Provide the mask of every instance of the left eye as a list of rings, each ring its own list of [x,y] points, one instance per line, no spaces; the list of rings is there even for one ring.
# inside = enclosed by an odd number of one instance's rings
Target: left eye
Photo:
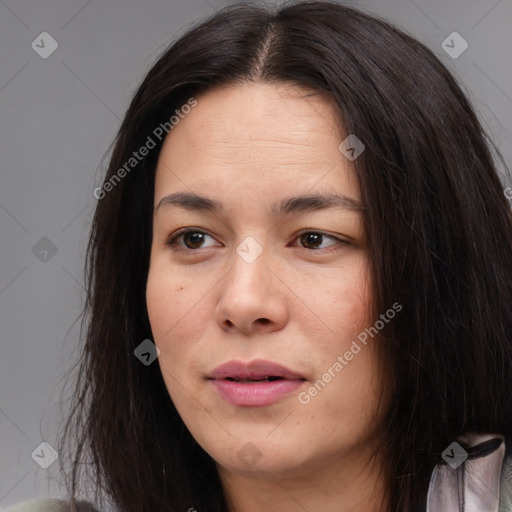
[[[206,237],[211,238],[206,232],[195,229],[185,229],[177,233],[168,240],[167,244],[175,250],[180,251],[192,252],[205,246],[201,247]],[[321,232],[313,231],[308,231],[300,234],[298,236],[295,240],[300,240],[303,245],[313,246],[322,245],[325,239],[329,239],[333,241],[331,245],[343,245],[348,244],[348,242],[339,238]],[[303,247],[301,249],[317,251],[320,249],[324,249],[326,247]],[[182,239],[184,246],[178,242]],[[206,246],[206,247],[211,247],[215,245]]]

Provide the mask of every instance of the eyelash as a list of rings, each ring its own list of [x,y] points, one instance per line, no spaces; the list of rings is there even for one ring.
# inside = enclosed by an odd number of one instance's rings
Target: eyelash
[[[194,249],[178,247],[177,240],[187,234],[194,233],[199,233],[213,238],[209,234],[202,230],[193,228],[185,228],[171,235],[166,244],[167,246],[171,247],[174,252],[191,253],[198,252],[201,248]],[[339,238],[332,235],[329,235],[321,231],[310,230],[308,231],[304,231],[298,234],[296,238],[297,239],[306,234],[318,234],[324,237],[329,238],[338,242],[338,246],[349,245],[348,241]],[[303,247],[299,247],[302,249],[309,252],[318,252],[329,253],[340,249],[340,247],[321,249],[310,249]]]

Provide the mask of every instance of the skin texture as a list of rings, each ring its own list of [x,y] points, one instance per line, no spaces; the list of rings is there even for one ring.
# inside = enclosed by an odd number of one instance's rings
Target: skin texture
[[[349,348],[360,332],[374,323],[369,310],[371,288],[368,276],[368,250],[361,212],[337,208],[311,212],[297,212],[281,218],[271,214],[270,205],[283,198],[309,193],[339,193],[359,201],[360,193],[354,166],[337,148],[346,135],[340,129],[328,98],[293,85],[251,84],[217,88],[197,98],[198,105],[174,127],[165,140],[157,165],[154,204],[153,239],[147,289],[147,304],[154,340],[161,352],[158,361],[169,393],[188,430],[217,463],[232,512],[317,510],[343,512],[386,511],[386,469],[377,451],[382,419],[388,398],[378,402],[385,385],[372,340],[308,403],[299,403],[298,393],[309,389]],[[241,407],[225,403],[207,377],[213,369],[228,360],[270,359],[300,373],[307,379],[298,390],[269,406]],[[175,192],[193,192],[224,203],[223,214],[188,210],[169,204],[156,209],[162,197]],[[235,250],[250,235],[260,244],[262,251],[256,260],[248,264]],[[184,226],[207,232],[207,236],[178,237],[175,248],[166,244],[171,235]],[[250,441],[261,457],[253,465],[244,463],[236,454]],[[300,236],[304,230],[325,233],[323,237]]]

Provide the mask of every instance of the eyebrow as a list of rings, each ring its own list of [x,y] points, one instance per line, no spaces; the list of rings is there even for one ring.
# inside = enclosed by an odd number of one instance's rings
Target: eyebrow
[[[285,216],[294,213],[301,213],[310,212],[334,208],[339,209],[358,212],[364,210],[363,204],[358,200],[346,196],[341,194],[334,194],[319,194],[295,196],[282,199],[271,206],[271,213],[276,216]],[[165,196],[160,200],[156,208],[157,212],[161,207],[171,205],[194,211],[209,211],[215,214],[221,214],[224,210],[222,203],[219,201],[192,193],[186,192],[177,192]]]

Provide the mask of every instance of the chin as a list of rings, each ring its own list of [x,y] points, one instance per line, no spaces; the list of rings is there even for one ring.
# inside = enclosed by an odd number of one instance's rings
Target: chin
[[[295,477],[300,469],[306,463],[300,461],[289,459],[283,454],[274,453],[270,455],[260,451],[261,453],[260,457],[256,456],[253,461],[242,462],[234,452],[233,456],[226,460],[225,453],[221,460],[215,460],[218,467],[228,473],[244,474],[251,475],[260,474],[263,476],[272,476],[278,478]]]
[[[209,452],[217,465],[227,472],[253,474],[260,473],[283,477],[295,475],[300,468],[307,466],[304,451],[301,452],[299,444],[288,445],[284,444],[285,439],[277,438],[273,441],[264,438],[250,437],[247,433],[243,440],[235,439],[230,439],[228,447],[220,452],[217,445],[214,450]]]

